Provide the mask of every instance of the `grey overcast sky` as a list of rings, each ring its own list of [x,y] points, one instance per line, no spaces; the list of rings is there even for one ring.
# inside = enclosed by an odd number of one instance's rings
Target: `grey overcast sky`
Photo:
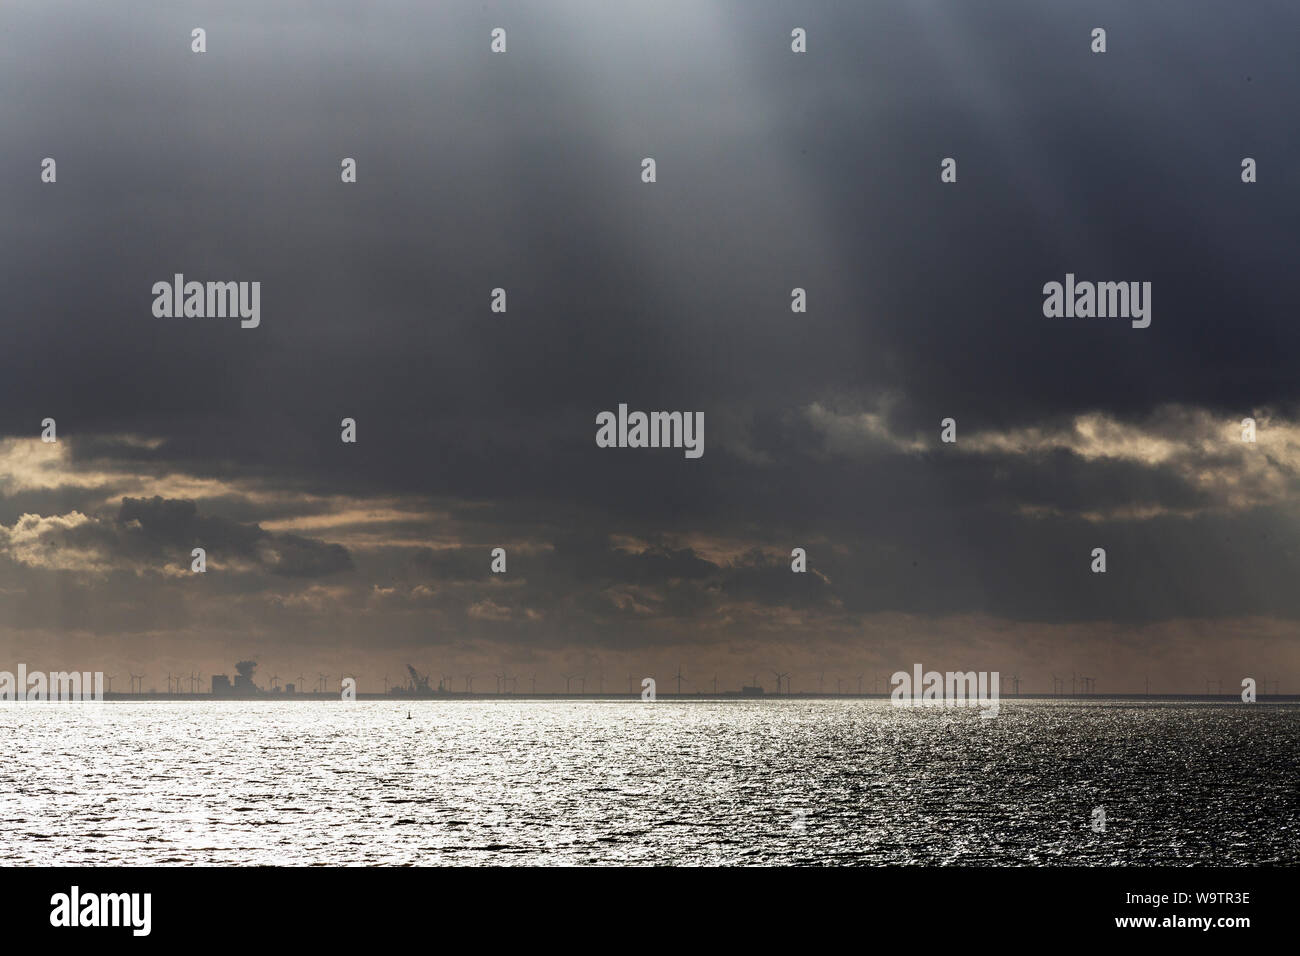
[[[568,673],[667,676],[681,663],[690,687],[791,670],[793,685],[923,665],[1013,671],[1045,691],[1049,673],[1093,673],[1099,690],[1200,690],[1207,678],[1299,681],[1300,324],[1295,311],[1300,212],[1300,84],[1295,3],[778,2],[533,3],[259,2],[107,4],[16,1],[0,10],[0,652],[33,668],[219,672],[250,656],[269,674],[355,669],[365,684],[409,661],[433,673],[537,672],[543,690]],[[622,403],[639,410],[703,411],[705,451],[597,448],[595,416]],[[154,318],[151,287],[180,272],[189,280],[260,281],[261,326],[220,318]],[[1151,282],[1151,322],[1043,317],[1043,285],[1065,278]],[[493,547],[507,549],[507,574],[488,572]],[[808,313],[791,313],[791,288],[807,289]],[[207,574],[189,572],[194,546],[207,549]],[[791,573],[793,547],[807,549],[809,573]],[[940,183],[942,158],[957,159],[957,183]],[[791,53],[792,28],[807,29],[808,53]],[[508,312],[489,311],[492,288],[507,289]],[[358,182],[340,182],[342,158],[357,159]],[[507,30],[507,53],[489,51],[492,28]],[[1258,183],[1241,182],[1242,158],[1258,161]],[[1258,420],[1257,443],[1240,441],[1244,416]],[[1107,549],[1107,574],[1089,570],[1094,547]],[[207,30],[207,53],[190,52],[192,28]],[[957,420],[957,443],[939,442],[944,417]],[[1107,29],[1107,52],[1090,52],[1092,28]],[[358,442],[340,441],[342,418],[356,418]],[[58,443],[39,441],[45,417],[57,420]],[[57,183],[41,182],[42,158],[57,160]],[[657,160],[657,183],[641,182],[642,158]]]

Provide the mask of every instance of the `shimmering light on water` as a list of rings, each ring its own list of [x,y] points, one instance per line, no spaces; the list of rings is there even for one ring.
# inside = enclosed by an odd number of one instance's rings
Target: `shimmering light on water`
[[[662,701],[182,702],[0,706],[6,753],[0,774],[0,861],[12,864],[773,864],[888,863],[961,864],[1300,863],[1300,706],[1110,702],[1004,702],[997,720],[966,710],[897,709],[878,701]],[[1106,833],[1089,829],[1093,807],[1105,808]]]

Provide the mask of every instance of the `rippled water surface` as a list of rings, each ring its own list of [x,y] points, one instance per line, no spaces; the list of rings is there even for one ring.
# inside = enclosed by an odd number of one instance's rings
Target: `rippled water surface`
[[[881,701],[661,701],[235,702],[115,702],[98,705],[11,705],[0,709],[5,755],[0,767],[0,861],[12,864],[764,864],[1297,863],[1300,859],[1300,709],[1296,705],[1097,702],[1003,702],[1000,718],[980,719],[975,711],[902,710]],[[1098,806],[1105,808],[1105,833],[1089,827]]]

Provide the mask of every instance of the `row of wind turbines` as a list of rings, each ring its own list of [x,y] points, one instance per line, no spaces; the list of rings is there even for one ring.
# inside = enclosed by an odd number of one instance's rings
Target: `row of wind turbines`
[[[168,694],[180,695],[185,693],[185,684],[189,685],[189,693],[193,695],[207,694],[211,688],[204,688],[204,677],[199,672],[191,672],[187,675],[168,672],[165,676]],[[127,693],[132,694],[145,694],[143,683],[147,675],[128,672],[129,687]],[[317,675],[316,690],[322,694],[330,690],[329,675],[321,673]],[[105,674],[104,678],[106,692],[112,693],[112,682],[120,676],[116,674]],[[280,691],[282,679],[279,675],[274,675],[270,678],[273,690]],[[302,692],[305,687],[306,675],[299,675],[295,687],[298,692]],[[157,693],[156,688],[151,688],[149,693]]]
[[[518,693],[519,677],[504,669],[501,673],[460,675],[465,693],[474,693],[474,680],[495,678],[495,694]],[[204,677],[197,672],[178,674],[167,672],[167,694],[180,695],[187,692],[192,695],[209,693],[203,686]],[[1096,695],[1096,678],[1072,671],[1069,680],[1071,697]],[[835,695],[851,693],[855,683],[857,696],[864,696],[865,673],[859,673],[848,678],[835,677]],[[572,694],[576,681],[579,696],[587,693],[587,673],[558,674],[565,681],[565,694]],[[792,694],[791,673],[771,670],[776,683],[775,694]],[[334,689],[330,674],[317,673],[313,690],[317,693],[327,693]],[[129,694],[143,694],[145,675],[128,672]],[[1052,673],[1050,697],[1065,696],[1066,678]],[[872,693],[879,695],[883,686],[885,695],[891,689],[887,677],[877,675],[872,677]],[[1004,680],[1013,694],[1019,697],[1022,680],[1018,674],[1005,675]],[[680,665],[670,680],[675,681],[676,696],[682,696],[686,677]],[[1222,679],[1206,678],[1205,694],[1210,697],[1212,685],[1215,694],[1223,695]],[[1272,686],[1275,694],[1280,693],[1280,682],[1276,680],[1259,680],[1258,689],[1262,695]],[[384,695],[388,695],[391,688],[415,686],[412,681],[402,686],[386,675],[382,679]],[[451,692],[455,681],[455,675],[441,674],[439,689]],[[640,679],[628,674],[628,694],[640,694]],[[826,680],[824,671],[817,674],[817,694],[826,697]],[[294,688],[297,693],[306,693],[306,675],[299,674]],[[715,674],[705,681],[715,696],[718,692],[719,677]],[[281,692],[282,679],[278,674],[269,677],[273,692]],[[758,673],[753,673],[747,689],[761,691]],[[107,692],[112,693],[112,682],[120,675],[107,673],[104,678]],[[530,694],[537,694],[537,673],[528,677]],[[342,675],[338,680],[353,679],[360,691],[360,682],[353,671]],[[596,680],[598,694],[604,694],[604,672]],[[691,693],[702,693],[698,683],[691,682]],[[1145,694],[1150,696],[1150,679],[1144,677]]]

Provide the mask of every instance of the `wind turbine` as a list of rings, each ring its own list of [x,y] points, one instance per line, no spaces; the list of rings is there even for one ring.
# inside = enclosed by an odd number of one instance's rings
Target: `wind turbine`
[[[712,680],[713,695],[716,696],[717,694],[717,683],[718,679],[716,673]]]
[[[1014,685],[1014,694],[1019,697],[1019,688],[1021,680],[1018,675],[1012,675],[1007,679]]]
[[[858,695],[861,696],[862,692],[863,674],[860,673],[857,677],[858,685]]]
[[[328,675],[318,672],[320,692],[325,694],[327,687]]]
[[[677,682],[677,696],[681,697],[681,684],[684,677],[679,663],[679,667],[675,678]]]
[[[466,693],[472,693],[472,683],[475,675],[471,674],[464,675],[466,682]]]
[[[301,693],[305,692],[305,685],[304,687],[305,676],[300,674],[297,679],[298,683],[294,686],[297,693]]]
[[[279,690],[278,684],[280,680],[279,675],[274,675],[270,678],[273,690]]]
[[[819,695],[823,694],[824,690],[824,671],[819,672],[818,680],[819,690]]]
[[[111,693],[112,691],[111,685],[112,681],[116,675],[115,674],[111,675],[105,675],[105,679],[107,686],[107,693]]]

